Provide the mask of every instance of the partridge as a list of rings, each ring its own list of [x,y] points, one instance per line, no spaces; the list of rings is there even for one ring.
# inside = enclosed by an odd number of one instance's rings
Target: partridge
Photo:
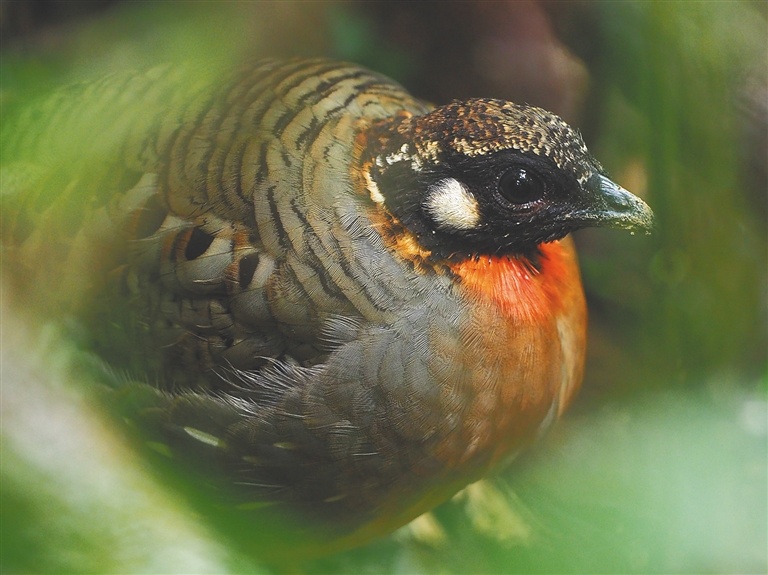
[[[182,467],[215,486],[215,496],[241,509],[268,508],[273,515],[322,526],[326,537],[356,543],[398,527],[446,499],[526,447],[566,410],[581,382],[584,360],[587,316],[576,256],[568,234],[587,225],[649,231],[653,214],[646,204],[613,182],[587,150],[580,135],[557,116],[539,108],[491,99],[460,100],[435,108],[415,98],[390,79],[357,66],[325,60],[269,60],[224,74],[161,68],[144,73],[120,74],[66,90],[27,108],[2,128],[7,209],[3,217],[5,253],[20,295],[55,317],[76,317],[92,348],[115,375],[118,403],[154,444],[163,443]]]

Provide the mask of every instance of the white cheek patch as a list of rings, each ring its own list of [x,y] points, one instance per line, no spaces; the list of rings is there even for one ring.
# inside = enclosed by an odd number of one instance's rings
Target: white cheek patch
[[[446,178],[429,187],[423,207],[440,229],[469,230],[478,226],[481,218],[478,202],[465,186],[454,178]]]

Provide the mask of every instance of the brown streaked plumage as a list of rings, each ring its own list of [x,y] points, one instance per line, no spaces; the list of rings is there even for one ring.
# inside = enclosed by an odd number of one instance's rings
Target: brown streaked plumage
[[[14,150],[10,169],[20,172],[12,207],[4,211],[5,268],[14,274],[20,299],[54,314],[76,316],[99,357],[138,384],[115,384],[121,412],[145,429],[151,442],[164,441],[184,465],[215,487],[211,497],[245,513],[291,518],[298,534],[286,544],[329,549],[354,544],[393,529],[434,506],[532,442],[568,406],[581,381],[586,333],[586,310],[570,232],[590,224],[648,230],[653,216],[645,204],[607,179],[577,133],[556,116],[536,108],[481,98],[430,109],[389,79],[355,66],[324,60],[263,61],[227,76],[192,74],[165,69],[96,82],[34,106],[3,128],[4,150]],[[51,297],[51,276],[68,288]],[[324,526],[308,535],[304,521]]]

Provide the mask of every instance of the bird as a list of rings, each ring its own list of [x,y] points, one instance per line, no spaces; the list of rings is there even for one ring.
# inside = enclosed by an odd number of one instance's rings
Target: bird
[[[611,180],[576,130],[554,114],[537,107],[478,97],[436,107],[411,95],[397,82],[357,65],[325,59],[267,59],[228,70],[166,66],[143,72],[122,72],[68,88],[27,107],[3,127],[4,176],[8,186],[3,224],[4,253],[16,292],[53,317],[75,318],[90,350],[116,376],[109,397],[154,445],[164,445],[183,469],[213,487],[214,496],[245,513],[256,509],[291,521],[303,535],[314,525],[319,548],[357,545],[402,526],[504,464],[540,437],[567,409],[581,384],[585,361],[587,310],[571,232],[593,226],[650,232],[654,214],[644,202]]]

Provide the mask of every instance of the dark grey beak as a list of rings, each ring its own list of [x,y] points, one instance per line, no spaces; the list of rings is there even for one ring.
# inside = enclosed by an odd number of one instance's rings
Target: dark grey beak
[[[582,219],[587,225],[619,228],[650,233],[654,225],[654,217],[651,208],[639,198],[601,174],[596,173],[582,186],[585,193],[585,209],[576,215],[577,219]]]

